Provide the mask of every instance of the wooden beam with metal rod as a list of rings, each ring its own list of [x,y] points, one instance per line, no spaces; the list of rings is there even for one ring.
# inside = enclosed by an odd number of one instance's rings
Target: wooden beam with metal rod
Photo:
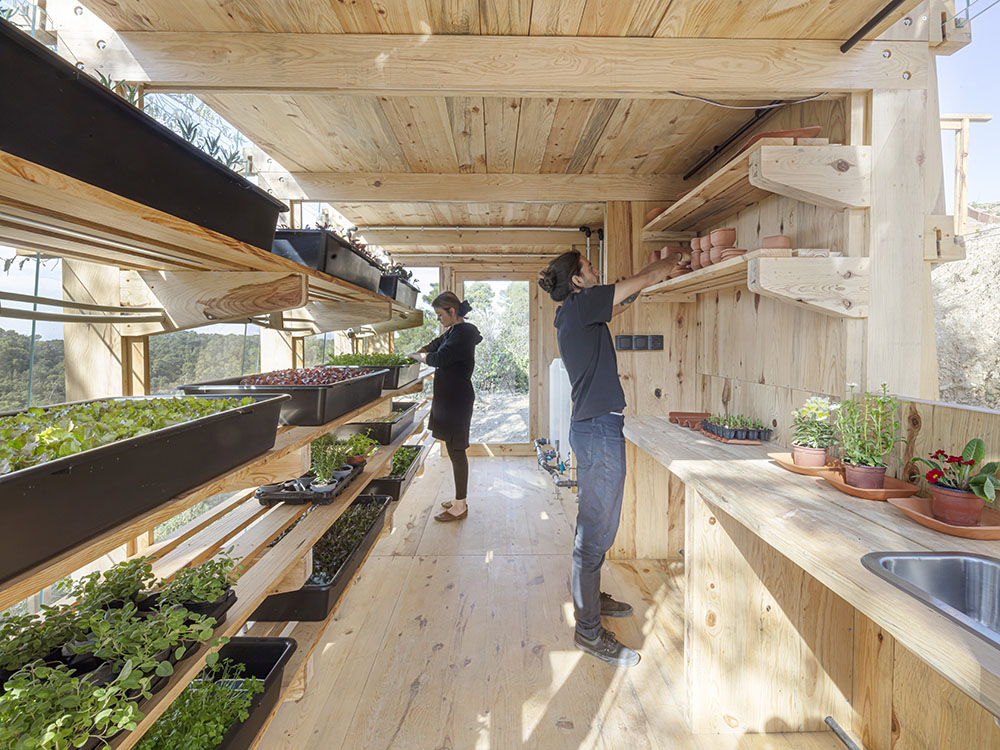
[[[92,44],[79,47],[80,62],[113,78],[147,83],[147,91],[208,92],[344,94],[393,96],[452,95],[623,98],[659,98],[680,96],[679,91],[743,99],[889,88],[924,89],[927,77],[926,42],[864,42],[842,55],[836,41],[735,39],[402,35],[129,31],[108,39],[102,51]]]
[[[568,246],[579,243],[584,236],[582,231],[575,227],[463,227],[459,226],[441,227],[380,226],[376,227],[358,227],[358,233],[367,243],[387,247],[412,245],[427,246],[471,246],[478,245],[501,246],[508,245],[531,246]]]

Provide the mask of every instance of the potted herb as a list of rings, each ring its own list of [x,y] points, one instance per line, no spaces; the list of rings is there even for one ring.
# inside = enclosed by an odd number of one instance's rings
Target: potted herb
[[[89,629],[89,620],[70,607],[43,607],[40,614],[7,615],[0,622],[0,684],[5,683],[11,675],[26,665],[38,659],[51,664],[60,661],[62,657],[61,649],[64,644],[84,636]]]
[[[865,392],[860,398],[854,398],[854,385],[850,385],[850,395],[838,406],[837,431],[842,448],[846,484],[863,489],[883,489],[887,465],[886,460],[896,445],[906,441],[901,435],[901,425],[896,416],[897,400],[887,393],[887,386],[883,383],[880,393]]]
[[[367,434],[357,433],[349,437],[342,442],[343,447],[343,451],[346,457],[346,463],[351,466],[358,466],[364,464],[367,458],[377,450],[379,443],[368,436]]]
[[[827,450],[834,442],[833,413],[838,407],[832,404],[828,398],[815,396],[807,399],[801,408],[792,412],[792,449],[793,463],[800,466],[813,467],[826,466]]]
[[[124,730],[134,730],[144,715],[129,694],[145,691],[149,680],[126,662],[120,671],[100,687],[90,680],[78,677],[65,665],[48,666],[39,660],[16,673],[8,682],[6,691],[0,698],[0,747],[22,749],[57,750],[103,748],[107,741]]]
[[[243,568],[231,555],[232,547],[226,552],[200,564],[184,568],[177,572],[171,580],[161,582],[157,605],[158,609],[178,604],[193,614],[211,617],[217,626],[223,621],[227,610],[235,603],[236,597],[232,587]]]
[[[937,450],[927,459],[920,457],[913,460],[930,467],[925,476],[930,485],[932,514],[939,520],[954,526],[976,526],[980,524],[985,501],[995,501],[1000,482],[996,477],[1000,462],[983,463],[986,452],[985,441],[974,437],[965,446],[960,456],[949,455],[943,450]]]
[[[407,446],[403,445],[393,453],[391,469],[388,475],[374,479],[367,487],[366,492],[388,495],[395,501],[399,501],[414,479],[419,464],[418,459],[422,449],[420,445]]]
[[[81,578],[73,588],[71,595],[80,600],[82,609],[93,610],[122,607],[127,601],[134,601],[140,598],[140,594],[153,580],[152,557],[139,557],[116,564],[104,572],[95,572]]]

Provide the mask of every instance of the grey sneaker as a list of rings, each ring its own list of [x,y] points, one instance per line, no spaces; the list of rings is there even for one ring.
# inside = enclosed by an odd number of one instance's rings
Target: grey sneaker
[[[601,592],[600,597],[600,614],[604,617],[622,618],[633,616],[633,611],[631,605],[614,600],[608,593]]]
[[[620,643],[612,632],[602,628],[601,634],[594,640],[584,638],[577,632],[574,639],[575,647],[605,662],[614,666],[630,667],[636,665],[640,660],[640,655],[635,651]]]

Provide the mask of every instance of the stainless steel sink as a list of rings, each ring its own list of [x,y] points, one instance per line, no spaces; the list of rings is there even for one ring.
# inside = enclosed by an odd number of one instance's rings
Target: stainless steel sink
[[[862,557],[863,566],[996,646],[1000,648],[1000,559],[975,554],[919,552],[906,553],[888,552],[874,552]]]

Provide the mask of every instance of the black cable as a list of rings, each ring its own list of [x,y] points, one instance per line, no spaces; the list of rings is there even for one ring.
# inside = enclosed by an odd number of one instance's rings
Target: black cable
[[[840,47],[841,53],[846,53],[856,45],[868,33],[873,29],[902,4],[904,0],[892,0],[883,7],[883,8]]]

